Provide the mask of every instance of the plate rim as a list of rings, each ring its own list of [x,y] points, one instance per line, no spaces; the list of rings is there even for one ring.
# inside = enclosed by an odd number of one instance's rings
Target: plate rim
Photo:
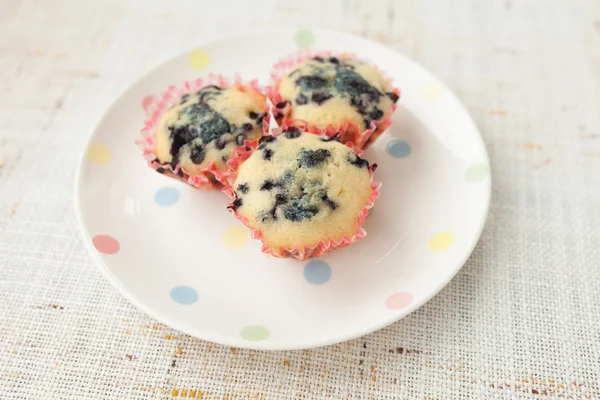
[[[280,342],[260,341],[246,341],[239,339],[229,340],[230,336],[216,335],[202,330],[202,334],[193,333],[178,322],[173,321],[168,314],[161,312],[139,300],[124,287],[120,281],[114,276],[99,253],[93,245],[89,230],[84,222],[81,197],[82,189],[82,177],[87,151],[101,125],[112,112],[117,103],[139,84],[161,68],[165,64],[205,45],[214,45],[223,42],[255,36],[271,34],[274,30],[270,29],[255,30],[245,35],[215,35],[205,40],[199,41],[197,45],[167,58],[150,68],[121,91],[112,101],[89,131],[77,162],[74,180],[74,208],[80,233],[87,249],[95,263],[105,277],[117,290],[124,297],[139,310],[156,320],[178,331],[195,338],[227,346],[256,350],[282,351],[318,348],[346,342],[378,331],[404,318],[425,304],[440,292],[459,272],[470,257],[480,240],[488,219],[491,200],[492,176],[489,154],[481,132],[471,114],[457,95],[442,81],[426,68],[406,55],[375,40],[344,31],[315,28],[310,28],[310,32],[346,36],[379,47],[395,54],[435,78],[437,83],[462,111],[476,131],[482,154],[479,161],[487,165],[489,173],[487,179],[479,184],[486,186],[483,194],[485,203],[484,209],[478,224],[475,238],[461,259],[443,281],[439,282],[434,289],[398,312],[376,324],[325,340],[313,341],[309,344],[299,344],[285,345]],[[306,28],[297,27],[276,30],[278,34],[287,33],[291,36]]]

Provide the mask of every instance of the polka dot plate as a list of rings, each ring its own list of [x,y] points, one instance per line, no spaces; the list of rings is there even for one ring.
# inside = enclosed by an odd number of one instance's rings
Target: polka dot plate
[[[109,109],[94,130],[80,163],[76,186],[78,211],[85,239],[106,277],[136,306],[163,323],[199,338],[236,347],[260,349],[298,349],[332,344],[367,334],[401,319],[441,290],[463,265],[478,240],[487,215],[491,187],[488,159],[482,138],[467,111],[448,88],[416,63],[378,43],[347,34],[323,31],[280,31],[223,40],[205,45],[173,59],[156,68],[124,92]],[[383,183],[381,194],[364,225],[368,235],[353,245],[322,258],[304,261],[271,258],[260,252],[260,242],[250,239],[247,230],[224,209],[229,200],[219,191],[198,191],[149,169],[134,142],[142,128],[148,102],[171,84],[178,84],[212,72],[232,75],[238,72],[244,80],[255,78],[266,85],[271,66],[284,56],[304,48],[354,53],[381,67],[403,91],[392,125],[364,155],[369,161],[379,163],[375,178]]]

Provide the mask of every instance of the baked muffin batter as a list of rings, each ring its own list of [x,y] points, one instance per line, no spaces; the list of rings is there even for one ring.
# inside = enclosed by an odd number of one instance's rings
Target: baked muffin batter
[[[358,230],[358,214],[365,206],[373,191],[370,184],[369,163],[359,157],[351,149],[332,138],[305,133],[293,127],[278,137],[268,136],[261,138],[258,148],[240,167],[236,180],[232,186],[236,199],[230,207],[248,220],[249,227],[260,230],[264,243],[276,250],[283,248],[291,249],[314,245],[321,241],[338,240],[345,236],[352,237]]]
[[[398,99],[398,95],[393,92],[391,87],[385,79],[376,69],[357,60],[345,58],[329,57],[315,57],[296,66],[279,84],[278,91],[284,101],[276,105],[279,109],[285,107],[288,102],[291,106],[291,113],[289,118],[305,120],[310,124],[322,129],[330,125],[336,127],[342,125],[347,119],[358,126],[362,130],[369,129],[371,121],[377,121],[392,113],[394,104]]]
[[[235,87],[225,89],[212,85],[203,88],[196,93],[184,95],[178,104],[166,111],[159,123],[156,138],[155,154],[160,164],[170,164],[174,168],[178,163],[189,175],[198,175],[209,163],[213,163],[219,172],[227,169],[226,163],[231,157],[236,146],[243,146],[246,140],[256,140],[263,135],[262,121],[266,116],[266,98],[261,94]]]

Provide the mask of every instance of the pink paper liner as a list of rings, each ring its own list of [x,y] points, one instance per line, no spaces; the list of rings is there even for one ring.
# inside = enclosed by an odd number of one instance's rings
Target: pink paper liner
[[[398,106],[394,102],[391,111],[378,120],[372,120],[368,129],[364,130],[359,126],[347,120],[342,124],[337,126],[329,125],[324,128],[320,128],[304,120],[290,117],[292,107],[289,101],[282,109],[275,106],[284,100],[278,92],[279,84],[289,71],[298,64],[317,56],[326,57],[333,56],[360,60],[355,54],[345,53],[336,53],[329,51],[320,51],[303,50],[288,56],[275,64],[271,73],[271,82],[267,89],[267,95],[272,103],[271,111],[278,125],[284,130],[290,126],[295,126],[312,133],[320,135],[333,136],[341,132],[341,143],[352,141],[358,148],[367,149],[391,124],[391,116]],[[391,91],[400,97],[400,89],[392,87]],[[383,71],[379,71],[391,85],[391,80]]]
[[[369,213],[369,209],[373,207],[375,200],[379,197],[380,193],[381,182],[373,181],[374,172],[377,168],[377,164],[369,165],[370,185],[373,191],[362,210],[357,214],[358,222],[357,232],[351,237],[345,236],[338,240],[319,241],[316,245],[312,245],[301,247],[288,248],[284,247],[277,249],[270,247],[262,238],[262,234],[260,230],[250,226],[247,219],[236,212],[232,203],[226,207],[233,213],[234,217],[243,223],[250,230],[251,238],[261,240],[262,244],[261,251],[266,254],[279,258],[286,258],[291,257],[299,260],[303,260],[313,257],[320,257],[336,249],[348,246],[366,235],[368,233],[361,227]],[[222,190],[234,201],[238,198],[233,188],[237,170],[230,175],[229,181]],[[355,150],[354,146],[346,144],[349,147]]]
[[[237,87],[243,90],[253,91],[264,96],[256,79],[246,83],[242,83],[238,75],[231,80],[219,74],[210,74],[206,77],[200,78],[193,81],[186,81],[180,86],[171,85],[161,94],[155,97],[144,107],[147,116],[141,131],[141,137],[135,142],[141,150],[144,157],[151,168],[163,174],[187,183],[197,188],[209,190],[220,189],[227,181],[231,171],[235,171],[242,162],[248,158],[257,145],[259,138],[253,141],[245,140],[244,145],[236,147],[227,163],[228,168],[223,171],[218,171],[214,163],[210,162],[204,167],[198,170],[193,175],[188,173],[178,164],[173,168],[170,164],[160,165],[154,153],[157,127],[161,117],[165,111],[180,100],[182,96],[188,93],[193,93],[208,85],[216,85],[223,88]],[[269,108],[265,101],[264,111],[266,115],[262,122],[263,136],[268,132],[269,128],[270,115]]]

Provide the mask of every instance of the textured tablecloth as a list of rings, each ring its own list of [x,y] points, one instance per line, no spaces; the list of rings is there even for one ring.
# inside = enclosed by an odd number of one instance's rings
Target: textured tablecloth
[[[366,398],[447,399],[600,398],[600,1],[535,0],[379,1],[231,1],[70,0],[0,1],[0,399],[156,399],[191,397],[209,399]],[[361,34],[395,48],[423,64],[456,91],[478,123],[489,150],[493,174],[493,192],[490,216],[479,245],[461,271],[441,293],[409,317],[379,332],[342,344],[308,351],[260,352],[223,347],[187,336],[158,323],[134,308],[105,280],[84,247],[74,214],[73,195],[74,170],[88,133],[117,95],[132,81],[153,66],[204,41],[266,26],[292,26],[333,28]]]

